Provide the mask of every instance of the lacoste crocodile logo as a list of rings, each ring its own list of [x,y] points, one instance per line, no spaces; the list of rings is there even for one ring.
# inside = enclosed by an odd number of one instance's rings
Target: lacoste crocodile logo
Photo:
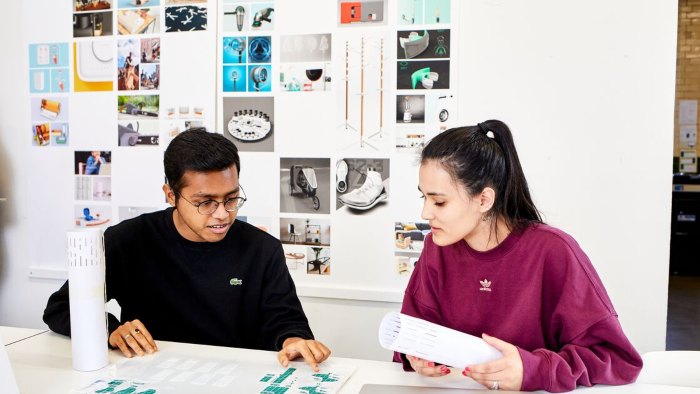
[[[235,278],[231,278],[229,283],[233,286],[238,286],[242,285],[243,282],[242,279]]]

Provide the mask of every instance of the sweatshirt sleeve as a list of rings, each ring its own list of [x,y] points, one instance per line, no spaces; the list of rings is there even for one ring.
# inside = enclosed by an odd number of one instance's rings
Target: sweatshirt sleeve
[[[642,368],[642,358],[626,337],[616,316],[612,315],[597,322],[566,344],[558,351],[543,349],[537,349],[531,352],[518,348],[523,363],[524,375],[521,389],[525,391],[544,390],[551,392],[562,392],[574,390],[577,386],[591,386],[595,384],[618,385],[631,383],[635,381]]]
[[[261,333],[264,339],[265,347],[271,350],[281,350],[284,340],[291,337],[299,337],[305,339],[314,339],[300,301],[297,296],[295,286],[286,266],[281,244],[278,244],[269,258],[266,275],[266,283],[262,290],[263,323]]]

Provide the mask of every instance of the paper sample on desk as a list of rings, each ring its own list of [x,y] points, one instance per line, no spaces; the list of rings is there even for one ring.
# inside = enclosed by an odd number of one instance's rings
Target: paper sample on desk
[[[329,360],[320,364],[320,372],[314,373],[308,365],[299,361],[292,362],[286,368],[279,365],[274,353],[270,352],[270,363],[258,363],[227,358],[201,357],[175,353],[166,354],[159,352],[154,354],[120,361],[109,371],[108,376],[101,379],[86,388],[73,391],[80,394],[95,393],[102,389],[107,389],[102,393],[118,393],[120,390],[110,390],[108,386],[120,381],[124,388],[131,391],[123,392],[151,394],[158,392],[166,393],[196,393],[205,392],[209,394],[238,392],[245,393],[305,393],[320,393],[329,394],[337,392],[354,371],[355,367]]]
[[[154,386],[144,382],[128,380],[126,379],[99,379],[88,386],[77,390],[72,390],[72,394],[86,394],[109,393],[122,393],[145,394],[156,394],[164,391],[159,391],[159,389]]]
[[[281,372],[270,372],[261,377],[259,380],[263,385],[258,392],[260,394],[275,394],[279,393],[292,394],[306,394],[315,393],[332,394],[337,392],[354,371],[355,367],[346,365],[340,365],[336,364],[331,360],[320,365],[321,371],[316,374],[304,365],[302,369],[290,366]]]
[[[480,338],[445,327],[420,319],[396,312],[386,314],[379,327],[379,341],[382,347],[398,352],[419,357],[431,361],[462,369],[466,366],[495,360],[503,357],[500,352]]]

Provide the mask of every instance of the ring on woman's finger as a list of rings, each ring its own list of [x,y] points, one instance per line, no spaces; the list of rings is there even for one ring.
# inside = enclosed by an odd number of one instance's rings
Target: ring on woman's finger
[[[138,334],[142,332],[137,328],[134,330],[134,334]]]
[[[124,336],[124,340],[127,340],[133,336],[130,334],[126,334],[128,335]]]
[[[493,381],[491,388],[491,390],[499,390],[499,383],[496,379],[495,381]]]

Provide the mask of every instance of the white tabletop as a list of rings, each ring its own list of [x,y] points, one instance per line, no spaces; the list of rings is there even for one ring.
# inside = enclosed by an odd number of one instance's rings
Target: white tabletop
[[[18,341],[25,339],[37,334],[44,332],[46,330],[26,328],[21,328],[5,326],[0,326],[0,338],[1,336],[5,345],[11,344]]]
[[[69,338],[51,332],[47,332],[26,339],[6,347],[21,393],[67,393],[74,389],[84,387],[100,378],[109,377],[120,377],[114,374],[127,360],[117,351],[109,351],[110,365],[100,370],[92,372],[78,372],[73,370],[71,364],[71,347]],[[456,371],[449,375],[441,378],[426,378],[416,374],[404,372],[398,363],[331,357],[332,364],[321,363],[321,372],[325,372],[323,367],[340,364],[355,366],[355,371],[341,389],[339,393],[359,393],[364,384],[377,384],[473,388],[480,387]],[[240,364],[259,364],[271,369],[280,368],[276,359],[276,353],[272,352],[158,341],[158,356],[147,356],[127,361],[131,363],[147,365],[150,357],[169,357],[169,355],[185,355],[191,357],[217,358]],[[625,386],[598,386],[591,388],[583,388],[576,390],[586,393],[643,394],[662,393],[675,394],[696,393],[700,392],[698,388],[644,384],[633,384]],[[257,377],[243,374],[239,379],[257,379]],[[308,368],[302,362],[292,364],[298,368]],[[6,332],[4,327],[1,334]]]

